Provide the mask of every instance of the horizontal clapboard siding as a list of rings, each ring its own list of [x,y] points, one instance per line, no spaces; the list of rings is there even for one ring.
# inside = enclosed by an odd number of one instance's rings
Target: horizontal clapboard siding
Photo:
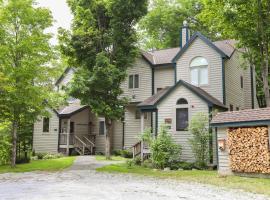
[[[139,141],[139,135],[141,132],[141,120],[139,119],[135,119],[136,106],[128,106],[127,108],[126,106],[125,117],[125,137],[124,141],[125,141],[124,147],[127,148],[129,148]],[[150,113],[148,113],[147,119],[144,119],[144,128],[150,128],[151,126],[151,122]]]
[[[192,137],[192,134],[188,131],[176,131],[176,104],[177,100],[181,98],[185,98],[188,102],[189,114],[189,120],[191,120],[192,116],[196,113],[200,112],[204,112],[208,115],[208,105],[202,100],[183,86],[180,86],[172,92],[169,96],[158,105],[158,122],[159,126],[165,122],[165,119],[172,119],[172,122],[170,132],[171,133],[174,140],[175,141],[182,146],[182,154],[181,158],[186,161],[193,162],[195,161],[194,158],[189,141]]]
[[[34,123],[33,145],[33,150],[37,153],[41,152],[44,153],[57,153],[58,151],[58,143],[59,119],[57,115],[52,111],[51,110],[50,124],[48,133],[43,133],[43,118]]]
[[[130,102],[139,102],[144,101],[144,100],[152,95],[152,70],[149,64],[142,58],[137,58],[134,64],[128,69],[127,73],[127,77],[126,79],[121,86],[121,87],[123,91],[123,96],[130,98]],[[134,75],[136,74],[140,75],[139,76],[139,88],[131,89],[128,88],[129,75]]]
[[[156,68],[155,67],[154,76],[155,93],[157,92],[157,88],[164,88],[168,86],[173,86],[174,84],[174,69],[172,65],[171,67],[167,67],[163,68],[164,67]]]
[[[228,175],[232,173],[230,167],[230,163],[229,159],[228,148],[226,147],[225,151],[218,150],[218,170],[220,174]],[[218,131],[217,134],[218,140],[221,139],[225,139],[227,142],[227,128],[218,128],[217,131]]]
[[[216,98],[222,102],[223,102],[222,76],[222,59],[220,55],[213,49],[210,47],[203,41],[199,38],[197,38],[189,47],[182,56],[178,59],[177,64],[177,80],[183,80],[189,83],[191,83],[190,69],[189,67],[192,60],[196,57],[201,56],[207,59],[209,65],[208,68],[208,79],[209,85],[200,87]]]
[[[114,121],[113,126],[113,145],[112,143],[113,150],[120,150],[122,149],[123,133],[123,123],[120,121]]]

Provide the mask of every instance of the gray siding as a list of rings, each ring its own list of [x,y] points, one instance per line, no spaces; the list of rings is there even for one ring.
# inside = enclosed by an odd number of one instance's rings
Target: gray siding
[[[144,101],[144,100],[152,95],[152,70],[149,64],[142,58],[137,58],[135,62],[132,67],[128,69],[127,73],[127,77],[126,79],[121,86],[122,89],[124,93],[123,96],[130,98],[130,102],[139,102]],[[133,75],[135,74],[139,74],[139,88],[129,89],[128,86],[128,79],[129,75]]]
[[[123,123],[120,121],[114,121],[113,126],[114,126],[113,129],[114,133],[113,131],[113,145],[112,143],[113,150],[120,150],[122,149],[123,135]]]
[[[208,68],[208,84],[209,85],[200,87],[210,94],[214,97],[223,102],[222,76],[222,59],[220,55],[203,41],[199,38],[197,38],[189,47],[183,55],[178,59],[177,64],[177,80],[183,80],[190,83],[191,82],[190,69],[189,67],[192,60],[196,57],[201,56],[207,59],[209,65]]]
[[[57,115],[52,111],[51,110],[50,124],[48,133],[43,133],[43,119],[42,117],[37,121],[34,123],[33,145],[33,150],[38,153],[40,152],[56,153],[58,152],[58,137],[59,119]]]
[[[141,132],[141,120],[139,119],[135,119],[136,106],[134,105],[132,106],[128,106],[126,107],[125,116],[125,136],[124,140],[125,142],[124,146],[125,148],[129,148],[139,141],[139,138],[138,138]],[[147,119],[144,119],[144,128],[148,128],[151,127],[151,122],[150,113],[148,113]]]
[[[176,104],[177,100],[181,98],[185,98],[188,102],[189,114],[189,120],[191,120],[192,116],[197,113],[200,112],[204,112],[208,115],[208,105],[196,95],[184,87],[182,86],[181,86],[176,89],[165,99],[158,105],[158,125],[164,124],[166,118],[171,118],[172,122],[170,132],[172,135],[175,141],[182,146],[182,159],[188,161],[192,162],[195,161],[194,158],[189,141],[192,137],[192,134],[188,131],[176,131]]]
[[[157,92],[157,88],[164,88],[168,86],[173,86],[174,84],[174,69],[171,65],[171,67],[155,68],[154,73],[154,84],[155,88],[154,92],[156,93]]]
[[[218,150],[218,172],[223,175],[228,175],[232,174],[232,172],[230,168],[230,164],[228,150],[228,148],[227,145],[225,151]],[[218,140],[221,139],[225,139],[227,142],[227,128],[218,128],[217,133]]]

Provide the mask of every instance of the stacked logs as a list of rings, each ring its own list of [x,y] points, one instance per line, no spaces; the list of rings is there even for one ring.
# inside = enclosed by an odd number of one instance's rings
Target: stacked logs
[[[253,173],[270,173],[270,157],[269,146],[268,127],[253,127],[251,128],[230,128],[228,131],[228,141],[227,143],[229,151],[230,163],[232,171],[236,172]]]

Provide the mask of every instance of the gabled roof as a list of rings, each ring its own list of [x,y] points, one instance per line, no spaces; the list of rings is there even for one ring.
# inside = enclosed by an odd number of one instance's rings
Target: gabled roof
[[[215,116],[214,117],[211,122],[211,125],[215,127],[224,126],[224,127],[229,126],[240,126],[238,125],[244,126],[248,126],[257,124],[261,124],[267,125],[265,124],[270,124],[270,107],[266,108],[254,109],[249,109],[238,111],[225,112],[219,113]]]
[[[142,53],[143,57],[149,61],[152,65],[159,65],[172,64],[172,60],[177,53],[179,52],[180,48],[178,47],[174,48],[170,48],[166,49],[156,50],[145,52]]]
[[[88,106],[75,104],[71,104],[58,110],[57,111],[58,115],[61,117],[69,117],[75,114],[84,110],[85,109],[89,108]]]
[[[229,56],[224,52],[225,50],[228,54],[227,50],[228,52],[227,47],[228,49],[227,45],[220,45],[225,42],[220,41],[218,42],[215,42],[220,46],[218,47],[212,42],[207,38],[199,32],[196,32],[185,45],[176,55],[173,59],[173,60],[171,61],[175,63],[181,56],[189,47],[195,40],[197,38],[199,38],[204,41],[207,45],[213,49],[218,53],[224,58],[229,58]],[[222,48],[223,48],[223,50],[219,49]],[[226,48],[226,49],[224,48],[225,46]]]
[[[70,71],[72,71],[70,70],[74,71],[74,68],[68,67],[67,67],[60,77],[55,83],[56,86],[60,83],[69,72]]]
[[[180,47],[170,48],[158,50],[148,51],[143,51],[142,54],[143,58],[145,58],[147,62],[153,66],[163,65],[167,65],[175,63],[176,61],[188,48],[197,37],[201,39],[212,48],[218,52],[222,57],[230,58],[233,53],[236,49],[236,45],[237,41],[235,40],[224,40],[212,42],[207,38],[200,33],[201,32],[196,32],[190,39],[188,43],[181,49]]]
[[[151,109],[155,109],[157,108],[156,106],[168,95],[175,89],[181,85],[185,87],[195,94],[203,100],[209,104],[209,106],[216,106],[225,109],[227,109],[227,107],[217,99],[212,96],[208,93],[202,89],[193,85],[190,84],[182,80],[179,80],[175,85],[171,87],[167,87],[160,91],[154,95],[146,99],[146,100],[136,106],[143,110]]]

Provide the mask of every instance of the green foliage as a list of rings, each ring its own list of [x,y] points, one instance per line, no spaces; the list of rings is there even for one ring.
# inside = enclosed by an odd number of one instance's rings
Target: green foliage
[[[8,124],[0,124],[0,165],[4,165],[9,163],[10,161],[11,143],[10,144],[11,138],[9,133],[10,131],[10,125]]]
[[[126,163],[127,167],[130,168],[134,166],[135,165],[135,161],[133,159],[131,160],[127,160]]]
[[[251,66],[256,69],[257,77],[257,89],[260,96],[264,94],[267,105],[270,106],[269,91],[269,76],[268,69],[269,62],[270,30],[269,26],[270,20],[270,5],[268,0],[248,0],[244,1],[234,0],[221,1],[217,0],[204,0],[203,5],[204,9],[198,16],[202,22],[208,26],[210,30],[219,33],[222,37],[231,38],[238,40],[238,46],[245,50],[243,53],[248,63],[243,63],[243,67]]]
[[[142,164],[142,160],[140,156],[138,156],[133,159],[134,160],[134,164],[137,165],[141,165]]]
[[[154,166],[154,167],[163,169],[163,168],[167,167],[171,167],[173,163],[179,162],[180,160],[181,149],[180,145],[177,145],[173,140],[170,133],[169,134],[166,126],[161,126],[157,138],[152,141],[150,146],[151,152],[151,159]]]
[[[131,151],[129,150],[121,150],[121,152],[120,153],[122,157],[127,158],[132,158],[133,156]]]
[[[194,138],[190,139],[190,143],[192,148],[192,150],[195,156],[197,166],[204,167],[206,166],[209,160],[209,139],[210,135],[209,130],[209,120],[208,116],[204,113],[197,113],[192,117],[191,122],[189,126],[189,130],[192,134]]]
[[[203,7],[202,6],[201,0],[173,0],[175,1],[167,0],[152,0],[149,6],[149,11],[147,15],[139,22],[140,44],[143,49],[159,49],[171,47],[178,47],[179,43],[181,27],[183,26],[183,23],[186,19],[192,31],[201,31],[202,33],[206,33],[207,37],[214,38],[217,36],[209,31],[207,26],[204,25],[197,16],[199,15]]]
[[[39,115],[48,115],[46,109],[48,105],[52,107],[57,104],[58,96],[53,90],[54,72],[56,67],[50,66],[50,62],[54,57],[54,53],[53,48],[49,41],[52,36],[44,31],[51,26],[53,21],[50,11],[48,9],[35,7],[33,0],[7,0],[4,4],[0,4],[0,81],[0,121],[11,123],[12,139],[13,143],[12,154],[12,165],[15,165],[17,132],[20,140],[22,137],[25,142],[25,135],[30,134],[29,128],[36,120]],[[26,147],[28,144],[22,144]]]
[[[141,166],[142,166],[146,168],[153,168],[153,164],[151,160],[152,159],[148,159],[144,160],[141,164]]]

